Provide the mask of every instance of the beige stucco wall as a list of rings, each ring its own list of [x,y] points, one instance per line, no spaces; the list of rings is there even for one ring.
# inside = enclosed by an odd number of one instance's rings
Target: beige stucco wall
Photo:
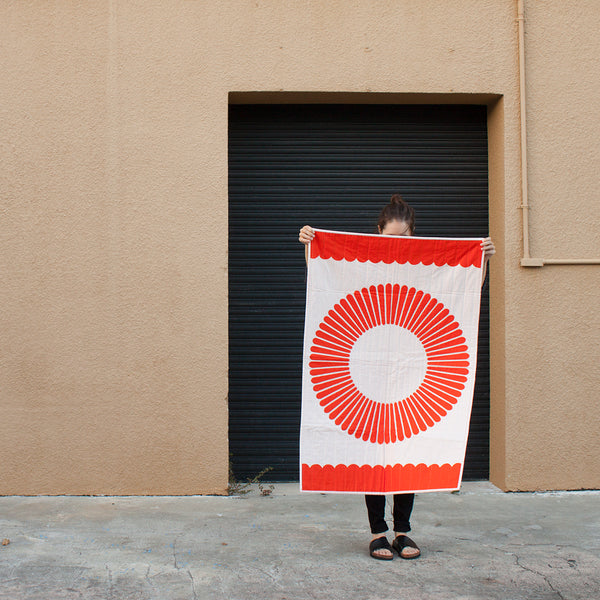
[[[518,247],[512,245],[505,268],[506,326],[506,463],[505,486],[511,489],[600,488],[600,395],[600,353],[598,341],[600,330],[600,266],[550,266],[539,269],[515,269]],[[600,110],[600,41],[597,35],[600,25],[600,1],[589,0],[575,3],[552,1],[526,2],[526,35],[529,182],[531,255],[542,258],[600,258],[600,206],[598,202],[600,151],[600,124],[597,116]],[[507,227],[517,226],[519,216],[506,214]]]
[[[597,331],[598,266],[522,268],[516,1],[297,0],[171,0],[76,3],[65,1],[33,3],[11,2],[0,4],[1,217],[0,402],[3,417],[0,441],[0,493],[145,494],[224,493],[227,480],[227,104],[249,92],[338,92],[338,96],[262,96],[262,101],[296,98],[365,102],[372,92],[379,101],[486,102],[490,109],[490,221],[498,252],[492,265],[492,480],[505,489],[600,487]],[[596,192],[598,159],[599,1],[569,2],[526,2],[531,226],[533,256],[599,257]]]

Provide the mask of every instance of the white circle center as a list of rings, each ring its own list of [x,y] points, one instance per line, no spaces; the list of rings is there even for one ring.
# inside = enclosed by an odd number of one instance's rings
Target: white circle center
[[[392,403],[406,398],[416,391],[425,377],[427,366],[427,355],[421,343],[416,336],[409,331],[397,325],[381,325],[364,332],[355,343],[350,354],[349,368],[353,382],[362,394],[374,401],[384,403]]]

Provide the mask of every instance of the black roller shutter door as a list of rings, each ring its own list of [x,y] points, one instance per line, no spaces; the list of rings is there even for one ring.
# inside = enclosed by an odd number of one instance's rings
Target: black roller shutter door
[[[329,229],[374,233],[378,213],[393,192],[399,192],[416,209],[417,223],[416,235],[470,237],[485,236],[488,232],[487,119],[484,106],[328,105],[231,105],[229,121],[229,435],[232,466],[237,478],[252,477],[266,467],[274,468],[268,477],[274,481],[297,480],[303,326],[305,301],[305,268],[303,247],[297,241],[298,231],[303,224]],[[486,285],[482,301],[477,382],[464,475],[466,479],[487,479],[489,456],[489,367],[488,302]]]

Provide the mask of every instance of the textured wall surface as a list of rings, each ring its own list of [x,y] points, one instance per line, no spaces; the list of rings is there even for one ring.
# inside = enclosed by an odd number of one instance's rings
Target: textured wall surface
[[[78,4],[61,0],[51,3],[4,2],[0,7],[1,64],[0,219],[2,285],[0,289],[0,401],[3,427],[0,442],[0,494],[147,494],[224,493],[227,483],[227,109],[230,92],[299,92],[394,93],[393,101],[427,101],[427,93],[440,102],[484,100],[490,104],[490,221],[498,252],[492,265],[492,480],[505,489],[600,487],[598,335],[598,266],[522,269],[516,0],[351,1],[126,0]],[[594,0],[576,4],[550,0],[526,3],[532,256],[548,257],[599,257],[597,188],[598,184],[600,3]]]
[[[597,341],[600,330],[600,266],[548,266],[541,269],[517,269],[511,255],[505,263],[506,333],[506,477],[504,485],[510,489],[600,488],[600,391],[600,346]],[[596,33],[600,27],[600,2],[593,0],[576,3],[526,1],[526,37],[525,42],[527,85],[530,228],[531,256],[543,258],[600,258],[600,205],[598,201],[600,150],[600,123],[597,117],[600,110],[600,40]],[[507,207],[514,203],[507,197]]]

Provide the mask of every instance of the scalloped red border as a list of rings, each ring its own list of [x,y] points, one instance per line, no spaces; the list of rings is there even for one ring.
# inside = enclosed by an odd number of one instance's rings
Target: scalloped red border
[[[302,491],[380,493],[393,493],[417,491],[459,489],[462,463],[437,465],[413,464],[400,465],[376,466],[365,465],[359,466],[355,464],[349,465],[314,465],[302,464]]]
[[[394,237],[374,235],[359,235],[337,232],[315,230],[315,236],[310,245],[310,258],[317,258],[365,262],[383,262],[387,264],[396,263],[403,264],[408,263],[412,264],[460,266],[467,267],[472,266],[481,267],[483,254],[481,248],[481,240],[434,239],[402,236]]]

